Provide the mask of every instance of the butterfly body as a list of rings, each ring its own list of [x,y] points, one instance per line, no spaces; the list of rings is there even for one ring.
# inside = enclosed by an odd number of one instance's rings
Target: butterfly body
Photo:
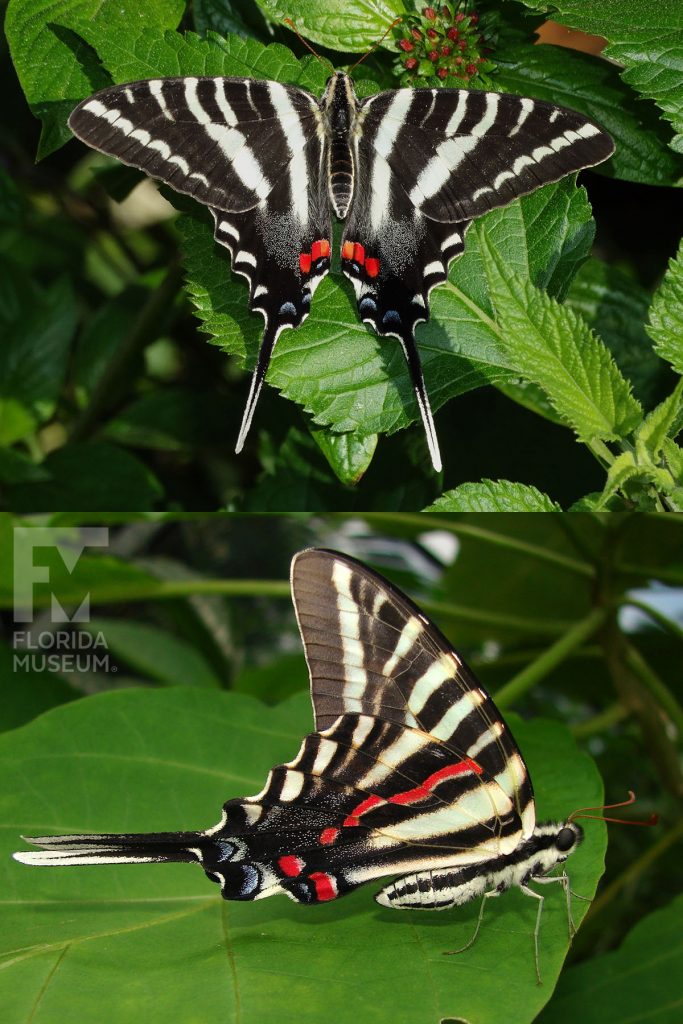
[[[249,280],[250,308],[264,315],[264,331],[236,448],[242,449],[276,341],[283,330],[300,326],[310,311],[312,296],[331,266],[332,214],[345,221],[341,247],[341,268],[353,285],[360,317],[381,336],[396,337],[405,353],[434,468],[441,469],[441,456],[415,338],[415,327],[428,319],[430,290],[446,281],[450,262],[464,251],[465,232],[473,218],[576,170],[601,162],[614,151],[610,136],[581,115],[546,103],[512,95],[455,89],[394,89],[358,100],[351,78],[344,72],[333,73],[320,100],[299,87],[245,78],[197,77],[155,79],[106,88],[78,105],[68,121],[72,132],[89,145],[142,170],[208,206],[214,219],[215,239],[230,252],[233,270]]]

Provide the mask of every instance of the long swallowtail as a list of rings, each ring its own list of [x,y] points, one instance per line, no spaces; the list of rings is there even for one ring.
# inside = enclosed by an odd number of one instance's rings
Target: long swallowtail
[[[283,329],[298,327],[308,315],[313,292],[331,267],[332,213],[346,221],[341,244],[341,268],[355,289],[360,318],[383,336],[397,337],[405,353],[434,468],[441,470],[441,457],[415,339],[415,325],[428,319],[430,290],[446,280],[450,262],[463,252],[466,231],[473,218],[572,172],[603,162],[615,149],[610,136],[582,115],[544,102],[514,95],[456,89],[392,89],[359,101],[349,75],[338,71],[330,77],[321,100],[302,89],[269,81],[227,77],[162,78],[105,88],[77,106],[68,120],[72,132],[88,145],[139,169],[208,206],[215,222],[215,239],[230,251],[233,270],[249,280],[251,309],[263,313],[265,328],[236,447],[242,449],[276,341]]]
[[[441,909],[463,904],[479,896],[494,895],[514,885],[539,900],[536,935],[543,900],[527,883],[560,881],[569,895],[567,875],[549,875],[578,845],[584,833],[573,820],[536,824],[532,784],[519,749],[494,703],[446,639],[406,596],[377,574],[347,556],[328,550],[307,549],[294,557],[291,575],[292,594],[309,670],[316,731],[306,737],[294,759],[271,769],[264,788],[253,797],[232,799],[225,803],[221,822],[205,831],[140,834],[95,834],[28,838],[43,852],[18,852],[14,858],[29,865],[78,865],[160,862],[198,862],[226,899],[250,901],[281,893],[305,905],[330,901],[376,878],[399,875],[374,897],[383,907]]]

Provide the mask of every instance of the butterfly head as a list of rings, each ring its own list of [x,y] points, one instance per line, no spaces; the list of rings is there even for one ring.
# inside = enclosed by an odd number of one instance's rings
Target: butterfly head
[[[533,834],[527,841],[527,848],[525,852],[534,875],[541,875],[549,872],[558,864],[564,863],[580,844],[584,836],[583,829],[572,820],[548,822],[536,826]]]

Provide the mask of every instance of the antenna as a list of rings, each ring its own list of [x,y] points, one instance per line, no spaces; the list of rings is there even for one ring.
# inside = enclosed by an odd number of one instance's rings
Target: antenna
[[[572,821],[579,817],[631,825],[635,825],[647,827],[656,825],[658,822],[658,818],[657,814],[653,813],[648,821],[640,821],[623,819],[582,813],[588,811],[599,811],[628,806],[634,803],[636,799],[635,795],[633,791],[629,791],[629,797],[626,801],[595,807],[585,807],[577,810],[570,814],[567,820]]]
[[[402,21],[402,17],[396,17],[379,40],[373,44],[373,46],[354,63],[348,70],[349,74],[379,47],[389,33]]]
[[[293,20],[289,18],[285,18],[284,21],[291,29],[295,34],[299,40],[319,61],[323,62],[323,60],[304,37],[298,31]]]

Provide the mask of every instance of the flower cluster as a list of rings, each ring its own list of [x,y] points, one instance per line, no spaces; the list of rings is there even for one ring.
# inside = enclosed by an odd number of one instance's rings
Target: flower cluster
[[[483,77],[496,66],[488,58],[491,48],[491,41],[485,25],[477,12],[469,9],[469,2],[456,4],[423,7],[420,15],[407,17],[395,32],[397,49],[401,52],[396,68],[405,84],[411,84],[418,78],[438,78],[442,80],[452,76],[465,84],[478,75]]]

